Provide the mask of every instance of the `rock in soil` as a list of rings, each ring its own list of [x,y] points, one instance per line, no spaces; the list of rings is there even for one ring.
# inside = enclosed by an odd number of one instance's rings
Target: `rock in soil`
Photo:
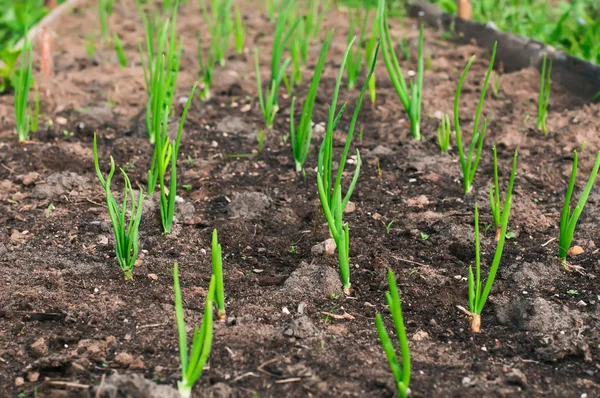
[[[570,333],[558,333],[550,337],[543,338],[541,342],[545,345],[535,350],[542,361],[555,362],[563,359],[568,356],[577,356],[582,357],[587,362],[592,362],[592,357],[589,345],[584,337],[576,332]]]
[[[48,352],[48,347],[46,343],[44,338],[40,338],[34,342],[30,347],[30,351],[33,357],[38,358],[45,356]]]
[[[238,193],[234,194],[231,202],[229,203],[228,210],[230,217],[237,218],[251,218],[256,217],[269,208],[271,204],[271,202],[268,196],[259,192],[245,192],[243,193]]]
[[[505,379],[506,383],[508,384],[520,386],[521,388],[526,389],[527,387],[527,379],[523,372],[521,370],[517,369],[513,369],[508,373],[506,374]]]
[[[514,298],[507,302],[503,301],[493,301],[497,318],[500,323],[504,325],[512,324],[515,328],[527,330],[532,332],[547,333],[571,330],[573,326],[580,322],[585,318],[584,314],[572,309],[548,301],[540,297],[534,299],[520,298]]]
[[[333,238],[330,238],[318,244],[313,246],[311,249],[311,253],[315,256],[321,256],[326,255],[330,256],[334,254],[335,252],[336,246],[335,242]]]
[[[299,268],[293,272],[283,285],[283,293],[289,294],[290,296],[299,295],[320,299],[330,297],[334,295],[342,294],[341,283],[339,277],[336,271],[330,267],[325,265],[320,265],[313,263],[309,264],[303,261]]]
[[[88,183],[89,179],[86,177],[73,172],[57,172],[50,175],[44,183],[37,184],[33,190],[32,197],[36,199],[54,199],[60,196],[75,190],[83,189]]]
[[[291,324],[289,328],[285,330],[284,334],[289,337],[295,337],[300,339],[304,339],[316,336],[318,333],[318,331],[312,322],[311,319],[306,316],[302,316],[294,320]]]
[[[104,384],[93,389],[91,396],[102,398],[181,398],[178,391],[167,385],[158,385],[152,381],[146,379],[142,376],[138,374],[129,374],[127,375],[113,374],[106,379]]]

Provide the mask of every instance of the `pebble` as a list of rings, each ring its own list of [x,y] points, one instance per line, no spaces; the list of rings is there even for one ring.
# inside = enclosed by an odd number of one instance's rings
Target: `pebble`
[[[45,356],[48,352],[48,348],[44,338],[40,338],[34,342],[30,347],[30,351],[33,357],[39,358]]]
[[[15,386],[18,387],[23,386],[25,382],[25,381],[23,377],[19,377],[15,378]]]
[[[126,352],[121,352],[115,356],[114,361],[118,363],[120,365],[124,367],[126,367],[132,364],[134,359],[132,355]]]
[[[311,253],[315,256],[320,256],[325,255],[330,256],[334,254],[335,252],[336,246],[335,242],[333,238],[330,238],[316,245],[311,248]]]
[[[158,280],[158,276],[156,274],[150,273],[151,274],[147,274],[147,277],[152,280]]]
[[[412,339],[414,341],[421,341],[429,339],[429,335],[427,332],[420,329],[413,334]]]
[[[527,388],[527,379],[526,377],[521,370],[517,369],[512,369],[506,376],[506,382],[509,384],[513,385],[517,385],[525,389]]]

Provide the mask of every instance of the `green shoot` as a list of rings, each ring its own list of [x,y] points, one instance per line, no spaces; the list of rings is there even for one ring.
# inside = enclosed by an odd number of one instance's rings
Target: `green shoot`
[[[204,0],[200,0],[200,4],[203,15],[211,35],[211,44],[216,58],[221,66],[225,66],[226,62],[226,53],[229,47],[229,38],[233,29],[230,18],[230,13],[232,6],[232,0],[213,0],[211,3],[211,12],[209,13]]]
[[[114,33],[113,38],[114,47],[121,67],[126,67],[127,65],[127,58],[124,51],[123,45],[119,37],[116,33]]]
[[[332,102],[329,108],[328,121],[325,136],[321,146],[318,158],[317,177],[318,190],[321,203],[331,234],[336,244],[338,252],[338,260],[342,285],[345,294],[351,294],[349,255],[349,225],[343,222],[342,216],[344,211],[356,185],[360,171],[361,164],[360,153],[356,150],[356,168],[352,180],[344,197],[342,199],[342,177],[362,101],[367,87],[367,83],[374,71],[379,45],[375,51],[375,55],[368,76],[359,96],[349,128],[343,153],[340,159],[336,178],[333,181],[333,132],[345,110],[347,104],[343,104],[337,115],[337,102],[340,86],[348,56],[352,48],[353,41],[351,41],[345,52],[336,81]]]
[[[413,138],[419,140],[422,138],[420,130],[422,88],[423,82],[423,71],[424,67],[423,58],[423,26],[420,27],[416,81],[410,81],[410,88],[405,80],[397,58],[395,52],[387,20],[386,0],[379,0],[378,15],[378,19],[380,26],[380,36],[383,42],[382,46],[384,59],[390,78],[410,121],[411,130]]]
[[[355,50],[350,52],[347,65],[347,71],[348,89],[353,89],[356,85],[365,57],[364,51],[361,46],[363,42],[369,14],[367,9],[365,16],[356,48]],[[349,21],[350,19],[348,37],[348,44],[354,39],[354,19],[350,13]]]
[[[176,84],[182,52],[182,40],[177,40],[176,33],[176,21],[178,6],[177,1],[172,14],[172,21],[170,35],[169,30],[170,21],[166,19],[157,38],[155,32],[154,22],[139,8],[146,31],[146,59],[144,56],[141,43],[138,44],[149,101],[146,114],[146,123],[150,141],[153,144],[156,136],[155,130],[162,120],[164,108],[171,107],[175,93]]]
[[[304,104],[298,128],[296,128],[294,116],[295,104],[295,96],[292,100],[290,114],[290,131],[291,143],[297,172],[301,172],[305,161],[310,150],[312,131],[312,115],[318,88],[322,73],[333,34],[332,30],[326,37],[321,50],[308,91]]]
[[[377,15],[376,15],[373,21],[371,37],[369,39],[366,43],[365,51],[368,64],[372,63],[374,52],[378,42],[379,34]],[[369,91],[369,95],[372,105],[374,105],[376,101],[376,77],[374,73],[370,79],[368,84]]]
[[[209,46],[208,53],[205,57],[201,45],[203,43],[199,35],[197,53],[200,66],[201,82],[202,82],[201,87],[199,91],[199,95],[201,100],[205,101],[209,99],[211,95],[211,90],[213,82],[213,72],[216,61],[216,59],[213,46]]]
[[[235,10],[235,21],[234,26],[235,34],[234,32],[236,54],[242,54],[243,52],[246,33],[246,28],[243,23],[241,13],[238,5],[236,3]]]
[[[543,132],[545,136],[549,133],[548,132],[546,121],[548,112],[548,107],[551,90],[551,78],[552,60],[547,65],[547,54],[543,53],[542,69],[540,79],[540,84],[538,104],[538,111],[537,128]]]
[[[33,121],[28,105],[29,93],[34,80],[32,72],[32,45],[28,40],[28,33],[26,28],[24,35],[24,43],[21,52],[21,63],[19,72],[14,89],[14,98],[15,122],[18,137],[20,144],[28,140],[33,123],[37,130],[37,115],[34,115]],[[39,98],[36,102],[36,109],[39,109]]]
[[[281,0],[265,0],[265,3],[267,14],[269,21],[273,21],[275,19],[275,15],[277,11],[277,6],[280,1]]]
[[[450,140],[451,136],[451,132],[450,117],[446,114],[444,114],[438,127],[437,132],[437,137],[438,143],[442,153],[447,153],[449,149]]]
[[[482,285],[480,271],[481,271],[479,221],[479,214],[477,204],[475,206],[475,237],[476,259],[476,266],[475,275],[471,266],[469,266],[468,277],[469,307],[468,315],[471,331],[475,333],[479,333],[481,328],[481,314],[490,292],[500,263],[503,251],[512,201],[512,192],[510,186],[506,195],[505,204],[502,212],[501,221],[502,225],[501,234],[485,285],[482,291]]]
[[[108,32],[108,19],[107,0],[100,0],[98,1],[99,11],[99,15],[101,30],[101,40],[105,43]]]
[[[558,255],[562,262],[566,264],[566,258],[569,252],[573,238],[574,231],[580,216],[586,203],[595,181],[598,170],[600,166],[600,152],[596,155],[596,160],[587,183],[580,197],[574,210],[571,212],[570,204],[576,179],[578,160],[578,154],[575,150],[571,175],[560,219],[559,234],[559,251]]]
[[[454,105],[454,118],[456,134],[456,142],[459,154],[461,166],[463,174],[463,183],[464,193],[468,194],[472,189],[474,179],[478,166],[481,154],[482,147],[486,130],[486,120],[485,117],[481,129],[479,127],[482,108],[485,97],[486,90],[493,67],[496,53],[497,41],[494,45],[490,62],[480,96],[476,112],[470,146],[467,155],[465,156],[460,128],[459,111],[459,100],[462,87],[467,74],[476,56],[471,57],[466,66],[462,74],[456,91]]]
[[[490,185],[489,196],[491,209],[496,230],[496,241],[499,241],[502,228],[502,215],[503,211],[502,204],[500,200],[497,158],[496,146],[494,144],[493,149],[494,177],[494,186]],[[515,150],[513,161],[512,169],[508,187],[508,191],[512,191],[514,180],[516,174],[517,158],[517,153]]]
[[[171,231],[173,220],[176,195],[177,181],[176,165],[184,123],[192,100],[196,89],[196,84],[194,84],[183,111],[180,121],[176,140],[171,143],[167,134],[168,122],[168,118],[170,109],[167,105],[163,112],[163,119],[155,131],[155,145],[151,168],[148,173],[148,181],[154,185],[158,182],[160,189],[160,211],[163,230],[166,235]],[[166,181],[167,169],[170,165],[170,176],[169,187],[166,186]]]
[[[111,191],[111,181],[115,171],[114,157],[110,156],[111,168],[105,180],[100,169],[97,151],[97,147],[96,134],[94,134],[93,149],[95,169],[98,178],[106,194],[107,206],[112,225],[116,243],[115,250],[118,263],[124,274],[124,280],[131,280],[133,276],[132,271],[136,261],[139,249],[138,240],[138,235],[139,225],[141,220],[144,195],[141,189],[139,190],[137,205],[136,205],[134,193],[129,178],[123,169],[120,169],[124,179],[125,185],[123,196],[123,202],[122,207],[118,205]],[[131,195],[131,208],[128,210],[128,196]],[[126,214],[129,213],[129,221],[126,223]]]
[[[214,299],[217,309],[217,319],[222,322],[224,322],[226,318],[226,314],[224,298],[223,273],[222,268],[222,251],[220,243],[218,241],[218,236],[217,229],[214,229],[212,236],[212,274],[215,279],[216,287]]]
[[[178,383],[178,390],[182,398],[190,398],[193,386],[200,377],[202,373],[209,356],[211,348],[213,335],[213,300],[215,293],[215,286],[216,282],[213,274],[206,299],[203,318],[200,329],[196,326],[193,337],[191,351],[188,352],[188,345],[185,321],[184,319],[183,302],[179,281],[178,264],[175,262],[173,273],[174,282],[175,304],[176,319],[179,341],[180,360],[182,372],[182,379]]]
[[[267,128],[271,128],[273,125],[275,117],[279,109],[278,102],[278,91],[286,69],[290,62],[290,58],[287,59],[279,70],[279,75],[277,75],[275,79],[271,81],[271,87],[266,89],[263,96],[263,92],[259,68],[258,53],[255,49],[255,69],[257,89],[260,108]]]
[[[91,58],[95,55],[95,37],[93,33],[91,33],[86,35],[85,42],[85,47],[87,56]]]
[[[388,270],[388,279],[389,291],[385,294],[396,332],[398,336],[398,341],[401,354],[402,363],[400,363],[396,354],[394,346],[386,330],[380,313],[376,314],[376,326],[380,341],[395,379],[399,397],[405,398],[408,396],[411,374],[411,365],[410,352],[402,312],[401,303],[395,277],[392,271]]]
[[[494,99],[499,97],[499,93],[501,80],[501,75],[497,73],[495,74],[494,75],[492,88],[493,92]]]
[[[276,81],[279,76],[282,75],[281,69],[285,70],[286,60],[282,64],[283,53],[288,43],[300,21],[298,18],[291,26],[286,33],[286,27],[292,11],[293,10],[294,0],[285,0],[281,5],[279,14],[276,23],[272,48],[271,69],[271,81]]]

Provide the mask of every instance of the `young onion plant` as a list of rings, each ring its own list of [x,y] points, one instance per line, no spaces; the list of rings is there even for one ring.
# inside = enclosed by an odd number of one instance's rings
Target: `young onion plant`
[[[214,46],[209,46],[206,55],[202,48],[202,43],[201,36],[199,36],[198,43],[197,54],[200,66],[201,84],[199,92],[199,96],[202,101],[208,100],[211,96],[211,90],[213,82],[213,73],[216,62],[216,58],[214,48]]]
[[[238,5],[236,3],[234,13],[235,11],[234,18],[234,28],[235,50],[238,55],[243,53],[246,34],[246,27],[243,22],[240,10]]]
[[[540,80],[540,85],[538,103],[538,111],[537,128],[543,132],[546,137],[548,133],[546,122],[551,89],[551,78],[552,60],[547,64],[547,55],[543,54],[542,68]]]
[[[365,52],[362,45],[365,34],[369,14],[367,9],[365,13],[365,17],[363,21],[362,26],[358,40],[358,44],[355,50],[351,51],[348,58],[347,69],[347,88],[352,89],[356,86],[357,80],[362,68],[362,66],[365,60]],[[354,34],[355,20],[350,13],[349,21],[348,44],[355,38]]]
[[[176,84],[182,52],[182,40],[177,40],[176,33],[176,21],[178,5],[177,1],[172,14],[172,23],[167,19],[163,24],[158,37],[155,37],[155,31],[154,19],[145,14],[140,5],[139,8],[146,31],[146,58],[143,52],[141,43],[137,43],[142,64],[147,91],[149,98],[146,116],[146,124],[150,142],[154,144],[156,135],[154,129],[158,120],[162,119],[165,107],[171,107],[175,93]],[[159,96],[164,98],[160,101],[156,101]],[[165,93],[158,93],[161,89]],[[164,69],[167,73],[163,76]],[[163,79],[159,82],[158,77]],[[169,25],[171,29],[169,35]]]
[[[377,56],[374,57],[368,76],[359,96],[349,128],[343,153],[340,159],[336,177],[333,180],[333,132],[345,110],[346,104],[342,105],[340,111],[336,114],[338,94],[349,52],[352,48],[353,41],[351,41],[345,52],[336,81],[332,102],[329,108],[328,121],[325,136],[321,146],[318,158],[317,177],[318,190],[321,203],[331,234],[336,244],[338,252],[338,260],[342,285],[345,294],[351,294],[349,255],[349,224],[343,222],[343,212],[346,207],[356,185],[360,171],[361,163],[360,152],[356,150],[356,168],[351,182],[345,196],[342,196],[342,177],[358,116],[369,78],[374,72]],[[380,48],[377,47],[375,56]]]
[[[405,80],[395,52],[393,43],[387,20],[386,0],[379,0],[378,7],[378,21],[380,25],[380,36],[383,42],[382,46],[384,59],[390,78],[410,121],[411,131],[413,138],[419,140],[422,138],[420,130],[421,108],[421,104],[424,66],[423,57],[423,25],[420,26],[420,30],[418,50],[418,57],[416,77],[416,81],[410,81],[408,85]]]
[[[459,154],[463,177],[463,183],[464,193],[467,194],[472,190],[473,183],[480,159],[482,147],[486,130],[486,119],[484,118],[481,129],[479,121],[481,116],[483,103],[485,98],[486,90],[493,67],[496,53],[497,41],[494,45],[490,62],[483,86],[482,87],[480,96],[476,112],[471,140],[467,155],[463,147],[459,116],[459,100],[462,87],[467,74],[476,56],[472,56],[468,62],[462,74],[456,91],[454,103],[454,117],[456,136],[456,142]]]
[[[379,24],[376,15],[372,23],[372,29],[371,36],[366,43],[365,48],[365,54],[367,59],[367,63],[370,64],[372,63],[375,50],[377,46],[379,39]],[[373,106],[376,101],[376,77],[374,73],[369,80],[368,84],[369,94],[370,99]]]
[[[208,359],[211,349],[213,334],[213,301],[215,296],[216,280],[213,274],[211,279],[205,305],[204,313],[200,329],[196,326],[194,332],[192,342],[191,351],[188,351],[188,345],[185,321],[184,316],[182,296],[179,281],[178,264],[175,262],[173,271],[176,321],[178,330],[180,361],[182,373],[181,379],[178,383],[178,390],[182,398],[190,398],[193,387],[202,374],[205,365]]]
[[[482,285],[481,276],[480,242],[479,225],[479,214],[477,204],[475,206],[475,244],[476,254],[475,274],[471,266],[469,266],[468,279],[469,311],[465,311],[463,307],[458,307],[468,314],[469,323],[472,332],[479,333],[481,328],[481,314],[490,292],[500,263],[503,251],[512,201],[512,191],[508,190],[504,207],[502,211],[502,226],[500,238],[498,242],[494,257],[484,286]]]
[[[410,352],[403,317],[400,299],[395,277],[392,271],[388,270],[388,276],[389,292],[385,293],[386,298],[398,339],[402,363],[398,360],[393,343],[392,343],[383,323],[380,313],[376,314],[376,326],[380,341],[395,379],[399,397],[405,398],[408,397],[411,374],[411,365]]]
[[[180,121],[176,140],[171,141],[167,134],[170,107],[164,108],[162,121],[157,126],[155,133],[155,144],[151,168],[148,173],[148,182],[155,185],[158,183],[160,191],[160,200],[159,205],[162,224],[165,235],[170,232],[172,227],[173,221],[175,204],[177,183],[176,163],[180,147],[180,143],[184,124],[187,114],[190,105],[196,89],[196,84],[194,84],[183,111]],[[170,166],[169,186],[167,187],[166,182],[167,170]]]
[[[120,66],[123,68],[127,66],[127,59],[122,42],[119,37],[117,33],[113,33],[113,42],[115,50]]]
[[[493,149],[494,171],[494,186],[490,185],[489,195],[492,214],[495,228],[496,228],[496,241],[500,241],[500,236],[502,229],[502,218],[503,208],[500,199],[497,158],[496,146],[494,144]],[[513,158],[513,162],[511,174],[508,187],[508,191],[512,191],[513,186],[516,173],[517,159],[517,152],[515,151]]]
[[[217,229],[214,229],[212,236],[212,274],[215,279],[216,286],[215,287],[215,294],[214,298],[217,309],[217,318],[220,322],[224,322],[226,319],[226,313],[224,299],[223,270],[222,272],[222,250],[221,245],[218,241],[218,234]]]
[[[295,104],[295,96],[292,100],[290,114],[290,131],[291,143],[297,172],[303,171],[303,165],[308,155],[310,148],[312,133],[312,115],[318,88],[324,66],[333,34],[332,30],[326,37],[321,50],[317,64],[315,68],[312,80],[307,93],[298,127],[296,128],[294,116]]]
[[[27,40],[28,33],[26,29],[24,36],[24,43],[21,52],[21,63],[18,75],[14,82],[14,97],[15,123],[19,142],[22,143],[29,139],[30,132],[37,132],[39,113],[39,96],[36,88],[35,101],[35,106],[33,116],[28,105],[29,93],[34,80],[32,69],[32,44]]]
[[[111,191],[111,181],[115,171],[115,163],[112,156],[110,157],[111,169],[105,179],[100,169],[97,151],[97,147],[96,134],[94,134],[93,151],[95,168],[97,176],[102,186],[105,191],[108,211],[111,221],[116,242],[115,250],[118,263],[124,274],[124,280],[130,280],[133,276],[132,271],[134,267],[138,254],[139,247],[138,238],[139,225],[141,220],[144,195],[141,189],[139,191],[137,205],[130,180],[124,170],[120,169],[124,179],[125,185],[123,196],[123,202],[122,207],[118,205]],[[128,206],[128,197],[131,196],[131,207]],[[129,221],[126,221],[126,214],[129,214]]]
[[[575,150],[571,175],[560,219],[559,234],[559,249],[558,256],[563,263],[566,263],[566,258],[569,253],[575,228],[594,184],[600,165],[600,152],[596,155],[596,160],[587,183],[579,199],[575,208],[572,212],[570,204],[575,184],[578,161],[578,154]]]
[[[437,137],[438,143],[442,153],[448,153],[450,143],[451,133],[450,117],[446,114],[444,114],[441,120],[437,130]]]
[[[258,53],[255,49],[254,59],[255,57],[255,69],[257,89],[260,109],[267,128],[272,128],[276,115],[279,110],[278,100],[279,88],[285,72],[291,60],[290,57],[286,59],[279,70],[279,74],[271,82],[271,86],[263,91],[259,67]]]
[[[232,0],[211,0],[211,7],[209,12],[205,4],[205,0],[201,0],[200,3],[205,22],[209,29],[211,36],[211,43],[216,58],[221,67],[226,65],[226,54],[229,47],[229,39],[233,29],[230,16],[232,5]]]

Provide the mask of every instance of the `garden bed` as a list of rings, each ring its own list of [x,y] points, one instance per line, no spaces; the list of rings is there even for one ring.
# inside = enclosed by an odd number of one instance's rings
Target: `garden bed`
[[[95,177],[92,154],[93,133],[97,131],[101,163],[106,167],[110,154],[143,187],[152,149],[145,130],[144,115],[147,97],[136,46],[144,31],[132,0],[116,4],[110,25],[120,36],[133,67],[120,68],[112,47],[98,47],[94,58],[85,54],[85,36],[99,24],[94,3],[89,1],[54,23],[56,75],[50,80],[39,79],[43,126],[28,144],[18,145],[14,131],[12,96],[0,96],[0,265],[5,283],[0,293],[0,397],[38,391],[39,396],[85,396],[100,385],[106,395],[109,374],[138,374],[159,384],[174,386],[180,375],[172,280],[172,263],[179,262],[188,325],[200,322],[210,274],[210,233],[217,227],[223,247],[226,302],[229,322],[216,325],[209,365],[195,390],[203,396],[362,396],[395,396],[396,389],[375,329],[374,314],[385,311],[386,271],[392,268],[398,279],[412,355],[412,394],[416,397],[544,396],[549,397],[592,397],[600,394],[599,284],[598,229],[600,189],[593,190],[574,237],[585,253],[570,260],[576,266],[566,271],[556,257],[559,216],[575,149],[581,150],[579,187],[591,168],[600,140],[598,124],[600,105],[585,103],[556,84],[552,86],[546,138],[535,128],[539,75],[533,67],[501,74],[499,95],[487,97],[484,108],[489,128],[473,193],[463,197],[456,147],[441,155],[435,137],[441,113],[451,114],[455,89],[464,66],[473,53],[477,55],[460,97],[463,130],[469,132],[490,54],[474,45],[445,42],[438,31],[425,30],[425,52],[431,54],[431,69],[424,73],[422,143],[411,139],[407,117],[381,63],[377,66],[377,103],[364,102],[354,143],[365,160],[352,201],[356,209],[346,215],[351,231],[352,297],[338,296],[337,256],[320,255],[312,248],[330,237],[319,208],[315,172],[317,146],[323,136],[317,130],[304,178],[296,173],[290,147],[280,140],[288,125],[290,98],[284,98],[272,131],[267,131],[264,153],[255,157],[233,157],[256,151],[256,133],[263,124],[257,102],[252,52],[228,58],[227,66],[216,70],[214,96],[207,102],[194,101],[187,117],[178,167],[183,201],[177,204],[177,223],[172,234],[163,237],[156,201],[148,200],[140,229],[141,258],[132,281],[124,281],[116,262],[103,191]],[[508,240],[490,301],[482,315],[482,333],[473,335],[456,305],[467,305],[467,267],[474,262],[473,206],[480,205],[482,226],[491,223],[488,198],[492,172],[491,145],[497,143],[502,182],[506,183],[514,149],[520,154],[509,230],[515,237]],[[346,42],[347,16],[343,10],[331,10],[324,26],[337,28],[317,98],[313,121],[323,123]],[[197,75],[196,39],[203,20],[195,1],[181,7],[177,29],[185,40],[177,97],[186,96]],[[247,48],[260,47],[263,78],[267,77],[273,28],[264,15],[262,2],[241,3],[248,27]],[[416,59],[417,32],[414,20],[407,20],[403,29],[393,20],[394,33],[410,38],[411,60]],[[482,240],[484,267],[488,268],[495,246],[492,227]],[[351,113],[346,113],[335,136],[336,153],[342,148]],[[359,92],[342,89],[339,97],[353,108]],[[300,91],[304,95],[311,71],[307,69]],[[313,46],[310,59],[314,62],[320,48]]]

